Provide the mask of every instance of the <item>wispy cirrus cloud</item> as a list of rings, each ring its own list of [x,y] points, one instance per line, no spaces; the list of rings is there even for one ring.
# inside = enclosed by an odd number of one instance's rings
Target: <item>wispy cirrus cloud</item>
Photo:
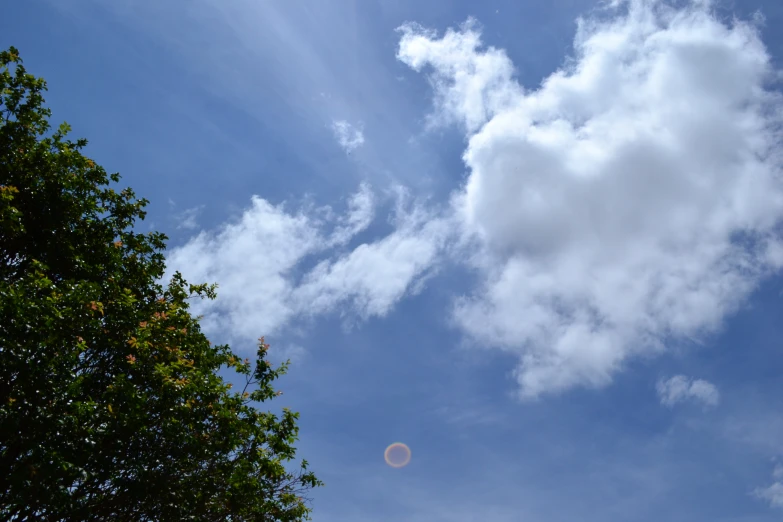
[[[349,154],[359,147],[363,145],[365,141],[362,125],[361,123],[354,125],[344,120],[337,120],[332,123],[332,130],[338,143],[343,150]]]
[[[177,217],[179,223],[177,226],[178,229],[194,230],[199,227],[197,220],[198,216],[202,211],[204,207],[203,205],[187,209],[181,213]]]
[[[666,379],[662,379],[657,383],[656,389],[662,405],[671,407],[679,403],[688,401],[700,403],[703,405],[712,407],[717,406],[720,400],[720,393],[715,385],[705,380],[699,379],[695,379],[682,375],[677,375]]]
[[[765,500],[773,507],[783,509],[783,466],[777,464],[773,471],[773,476],[774,482],[768,486],[754,490],[754,495],[758,498]]]
[[[375,215],[375,197],[368,183],[364,183],[360,185],[359,190],[350,197],[348,201],[348,207],[346,213],[339,218],[337,225],[331,236],[333,242],[337,244],[343,244],[347,242],[358,233],[366,229],[371,223]]]
[[[307,304],[308,313],[313,314],[323,313],[342,303],[348,305],[350,311],[362,318],[386,315],[404,295],[414,293],[422,287],[416,284],[422,282],[436,267],[441,249],[449,234],[446,221],[421,209],[413,209],[410,214],[399,215],[395,230],[390,234],[373,242],[360,245],[346,255],[322,261],[305,276],[296,291],[296,298]]]

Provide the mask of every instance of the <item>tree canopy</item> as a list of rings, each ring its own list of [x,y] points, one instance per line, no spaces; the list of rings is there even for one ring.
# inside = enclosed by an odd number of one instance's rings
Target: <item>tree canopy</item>
[[[278,396],[273,382],[286,371],[287,363],[276,368],[265,359],[269,346],[260,338],[255,362],[240,359],[227,345],[214,346],[201,331],[198,318],[189,313],[189,299],[215,299],[215,285],[189,284],[176,272],[165,288],[159,282],[165,274],[165,234],[135,232],[134,225],[145,217],[146,199],[137,199],[132,189],[114,190],[119,174],[110,174],[82,153],[86,140],[69,141],[66,123],[53,132],[49,124],[50,110],[44,106],[45,81],[26,72],[16,48],[0,52],[0,517],[5,520],[308,520],[311,509],[305,493],[322,484],[303,462],[294,465],[298,414],[284,408],[277,414],[258,409],[258,404]],[[236,391],[218,373],[225,367],[237,372],[246,387]]]

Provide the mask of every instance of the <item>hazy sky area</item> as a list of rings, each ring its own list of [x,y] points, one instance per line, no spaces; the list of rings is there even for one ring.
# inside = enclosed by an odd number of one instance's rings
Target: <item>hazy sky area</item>
[[[192,282],[218,282],[218,300],[195,307],[210,338],[250,357],[264,334],[276,360],[293,359],[279,403],[301,412],[300,454],[327,485],[313,493],[314,522],[770,522],[783,520],[783,21],[782,0],[484,0],[24,0],[5,5],[0,22],[0,47],[17,46],[28,70],[47,79],[54,122],[66,121],[91,143],[85,152],[151,202],[140,230],[159,230],[169,235],[168,266]]]

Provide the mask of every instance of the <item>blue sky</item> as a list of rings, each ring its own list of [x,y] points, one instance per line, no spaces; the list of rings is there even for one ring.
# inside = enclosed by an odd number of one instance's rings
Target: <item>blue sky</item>
[[[68,120],[77,136],[89,138],[89,154],[150,202],[147,226],[170,235],[169,265],[194,282],[218,282],[219,300],[198,310],[212,338],[252,355],[256,337],[265,334],[279,357],[294,359],[279,402],[302,412],[300,451],[327,485],[314,493],[314,521],[532,521],[775,521],[783,516],[783,300],[781,224],[783,217],[783,73],[783,5],[777,0],[695,2],[566,0],[513,2],[342,0],[47,1],[30,0],[7,7],[0,23],[0,45],[18,47],[29,70],[48,79],[54,121]],[[399,440],[412,448],[410,465],[394,470],[382,458],[386,446]]]

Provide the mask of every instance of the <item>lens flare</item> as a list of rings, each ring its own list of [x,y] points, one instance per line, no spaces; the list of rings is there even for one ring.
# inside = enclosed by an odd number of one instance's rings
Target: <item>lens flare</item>
[[[410,462],[411,456],[411,451],[405,443],[396,442],[387,447],[384,453],[384,459],[389,466],[396,468],[401,468],[405,466]]]

